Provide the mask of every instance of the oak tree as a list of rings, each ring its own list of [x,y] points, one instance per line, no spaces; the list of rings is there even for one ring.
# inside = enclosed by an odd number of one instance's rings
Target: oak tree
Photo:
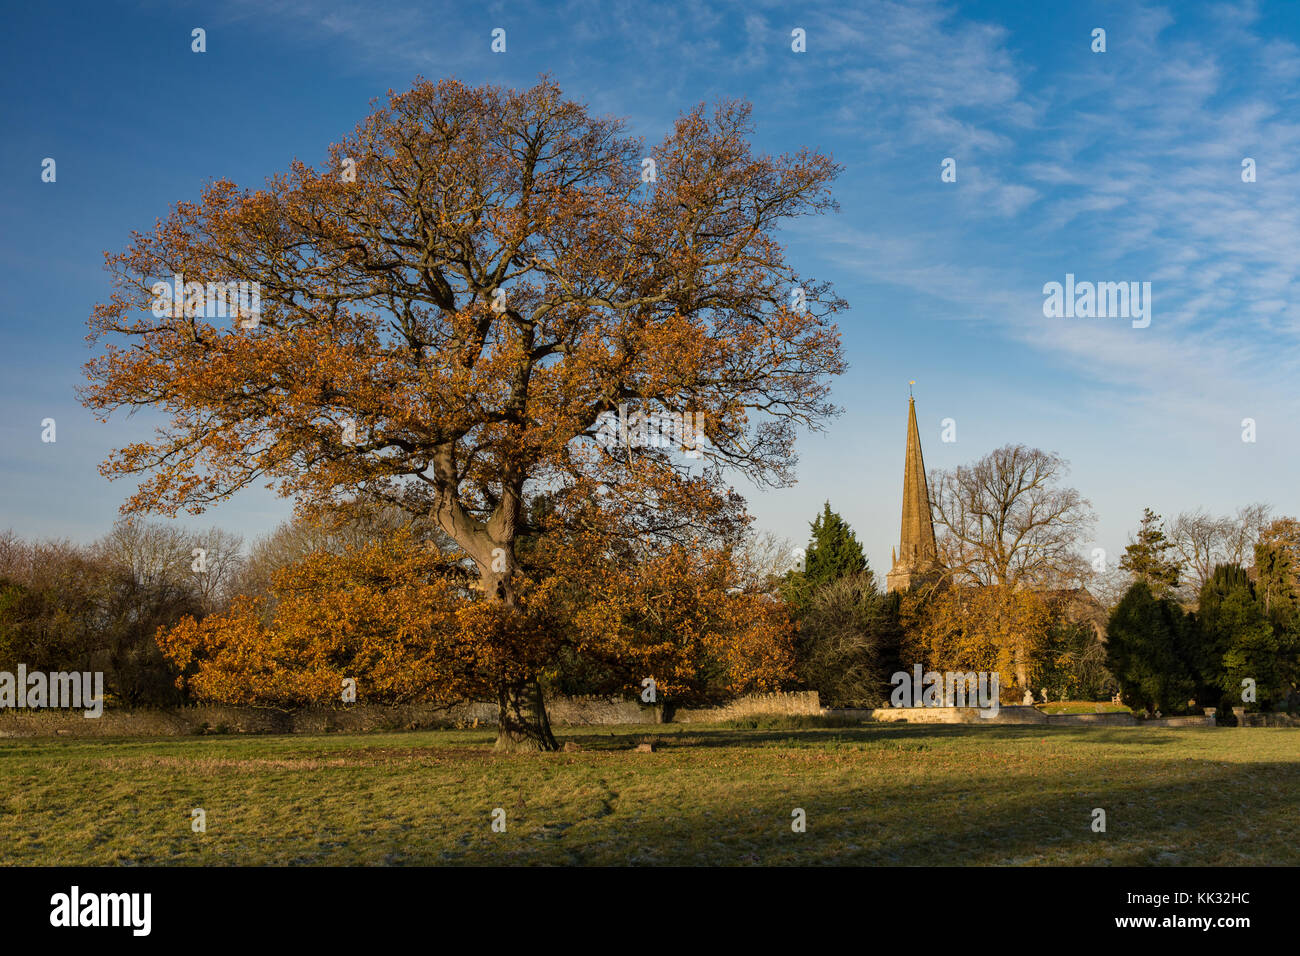
[[[144,477],[126,510],[193,513],[261,481],[294,498],[303,512],[352,496],[388,503],[432,520],[473,561],[482,597],[502,621],[519,612],[517,544],[528,534],[529,496],[543,492],[573,506],[572,488],[638,505],[637,533],[669,536],[729,506],[728,471],[778,485],[792,477],[795,433],[831,415],[828,377],[845,369],[832,315],[844,306],[825,282],[797,274],[775,234],[781,222],[835,208],[829,189],[839,169],[829,157],[807,149],[772,157],[752,150],[750,107],[733,101],[690,110],[653,149],[628,134],[621,120],[596,116],[545,78],[527,91],[422,81],[382,103],[315,168],[299,161],[257,190],[219,179],[106,260],[117,289],[93,313],[90,332],[103,349],[89,364],[84,401],[100,415],[150,406],[168,417],[151,439],[122,446],[102,465],[106,475]],[[553,749],[532,653],[497,685],[501,747]],[[204,292],[244,282],[250,294],[233,318]],[[645,419],[670,422],[645,441]]]

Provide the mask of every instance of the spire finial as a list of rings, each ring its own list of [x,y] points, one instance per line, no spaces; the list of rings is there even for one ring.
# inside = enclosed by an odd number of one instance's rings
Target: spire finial
[[[916,384],[915,380],[910,380],[908,384],[909,384],[909,400],[913,397],[912,391],[912,387]]]

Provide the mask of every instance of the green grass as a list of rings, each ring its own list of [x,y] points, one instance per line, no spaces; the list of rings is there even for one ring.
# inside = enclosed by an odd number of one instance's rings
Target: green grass
[[[562,736],[583,746],[580,752],[508,756],[491,753],[491,731],[394,732],[359,736],[208,737],[98,740],[10,739],[0,743],[0,861],[9,864],[139,865],[312,864],[1124,864],[1133,865],[1300,864],[1300,728],[1172,729],[888,724],[853,727],[785,727],[774,721],[768,729],[690,725],[572,729]],[[207,810],[207,833],[190,832],[192,807]],[[1091,832],[1093,807],[1107,810],[1107,833]],[[791,810],[807,811],[807,833],[791,832]],[[507,832],[491,832],[491,812],[505,809]],[[637,741],[657,741],[655,753],[631,752]]]

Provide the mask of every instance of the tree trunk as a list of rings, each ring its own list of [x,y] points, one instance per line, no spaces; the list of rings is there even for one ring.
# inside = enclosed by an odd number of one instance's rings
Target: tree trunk
[[[498,691],[499,709],[498,735],[493,750],[507,752],[550,751],[558,750],[559,746],[552,733],[546,711],[541,687],[537,679],[533,678],[521,684],[501,686]]]
[[[505,481],[501,499],[489,520],[482,524],[468,515],[450,490],[443,490],[434,513],[439,526],[474,559],[479,575],[479,587],[484,601],[502,606],[507,615],[520,613],[513,577],[516,571],[515,542],[522,500],[522,478]],[[560,748],[551,730],[539,681],[535,675],[526,679],[500,683],[497,688],[499,710],[498,733],[493,750],[507,752],[555,751]],[[441,450],[437,464],[450,489],[458,482],[450,448]]]
[[[499,717],[497,738],[493,750],[505,752],[554,751],[560,748],[551,731],[540,684],[535,676],[522,682],[499,685],[498,690]],[[519,613],[512,578],[514,563],[512,541],[509,548],[498,548],[492,562],[480,566],[480,579],[486,600],[503,605],[511,613]]]

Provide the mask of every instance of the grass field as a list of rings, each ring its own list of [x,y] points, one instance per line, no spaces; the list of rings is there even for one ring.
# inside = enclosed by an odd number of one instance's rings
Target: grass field
[[[1175,729],[909,725],[823,726],[807,720],[757,721],[753,727],[670,725],[655,728],[656,753],[632,752],[646,727],[566,729],[561,737],[581,744],[580,752],[517,756],[493,755],[490,731],[399,732],[358,736],[232,737],[91,740],[0,740],[0,860],[7,864],[105,865],[356,864],[1122,864],[1127,865],[1300,864],[1300,729]],[[206,810],[207,832],[191,832],[193,807]],[[807,811],[807,832],[791,832],[793,808]],[[1107,832],[1091,831],[1094,807],[1106,809]],[[506,832],[491,829],[493,808],[506,810]]]

